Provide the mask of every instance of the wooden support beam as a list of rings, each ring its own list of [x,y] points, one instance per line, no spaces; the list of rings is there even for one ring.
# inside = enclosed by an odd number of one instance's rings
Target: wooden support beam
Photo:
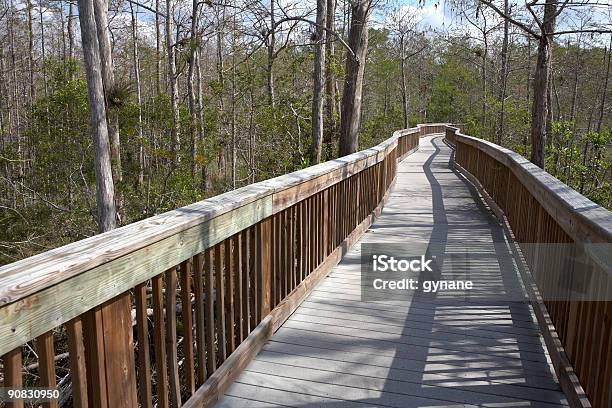
[[[153,408],[152,396],[151,373],[150,350],[150,344],[148,331],[147,299],[146,284],[137,285],[134,291],[135,295],[136,318],[138,351],[138,370],[139,402],[143,408]]]
[[[84,347],[82,322],[80,318],[76,318],[66,323],[70,364],[73,407],[78,408],[83,408],[87,407],[87,376],[85,362],[85,351]],[[143,408],[150,408],[150,406],[143,404]],[[148,390],[144,390],[150,394],[150,386]]]
[[[8,387],[19,388],[23,386],[22,373],[22,356],[21,347],[19,347],[2,356],[3,366],[4,387]],[[15,400],[10,402],[5,403],[7,408],[24,408],[24,400]]]
[[[258,272],[259,303],[258,307],[260,311],[260,316],[266,316],[270,313],[272,301],[272,273],[270,260],[272,259],[272,244],[271,240],[272,234],[272,218],[267,218],[260,222],[256,227],[257,242]]]

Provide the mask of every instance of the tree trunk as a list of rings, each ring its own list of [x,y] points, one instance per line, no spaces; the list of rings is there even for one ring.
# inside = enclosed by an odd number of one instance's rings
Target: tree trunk
[[[487,109],[487,69],[488,47],[488,43],[486,31],[483,31],[484,45],[482,60],[481,74],[482,78],[482,105],[481,138],[485,138],[487,133],[486,129]]]
[[[173,26],[174,10],[174,5],[173,0],[166,0],[166,18],[165,22],[166,34],[166,42],[168,61],[168,78],[170,86],[170,92],[172,115],[172,126],[170,131],[171,139],[171,148],[173,155],[173,160],[175,164],[180,163],[180,145],[179,122],[178,91],[178,87],[176,69],[175,52]]]
[[[217,72],[220,89],[225,90],[224,64],[223,48],[224,40],[224,35],[223,37],[225,18],[224,9],[217,8],[217,33],[216,37],[217,43]],[[223,173],[225,177],[227,177],[226,154],[227,147],[223,135],[224,131],[218,127],[219,152],[218,153],[218,174]],[[223,117],[225,107],[223,98],[224,92],[219,92],[219,102],[220,116]],[[221,121],[219,121],[219,126],[222,126]]]
[[[82,41],[88,88],[88,101],[90,113],[90,126],[92,134],[94,153],[94,164],[96,176],[96,193],[99,230],[103,232],[113,229],[116,224],[116,216],[109,139],[105,106],[104,90],[102,81],[100,52],[97,35],[93,0],[79,0],[78,4]]]
[[[267,52],[268,56],[266,73],[267,73],[268,101],[270,106],[274,108],[275,106],[275,89],[274,82],[273,65],[275,57],[275,44],[276,40],[275,31],[275,0],[270,0],[270,30],[268,38],[268,43]]]
[[[48,81],[45,62],[46,60],[46,42],[44,25],[43,6],[42,1],[39,1],[39,16],[40,24],[41,60],[44,88],[44,92],[45,98],[48,98]],[[48,106],[47,108],[47,116],[48,114]]]
[[[236,67],[237,63],[236,58],[236,14],[234,14],[231,34],[232,38],[231,46],[232,52],[231,86],[231,154],[231,178],[232,188],[235,189],[237,181],[237,120],[236,101],[237,93],[236,74],[237,76]]]
[[[553,111],[552,96],[554,84],[553,80],[553,76],[552,67],[550,68],[549,74],[546,99],[547,98],[546,128],[545,140],[547,147],[550,147],[552,142],[552,133]],[[550,52],[552,60],[552,48]]]
[[[198,147],[197,126],[197,111],[195,89],[195,75],[197,59],[197,55],[199,47],[199,41],[197,36],[198,20],[198,0],[193,0],[192,4],[191,27],[191,38],[189,64],[187,81],[190,119],[190,131],[191,153],[191,170],[192,176],[194,180],[198,172],[197,157]]]
[[[69,46],[68,49],[68,57],[71,62],[74,58],[74,29],[73,25],[74,15],[74,11],[73,0],[68,0],[69,4],[69,8],[67,26]],[[72,76],[72,69],[71,71],[71,78]]]
[[[496,143],[500,145],[502,144],[504,135],[505,109],[505,103],[507,87],[507,83],[509,68],[508,66],[509,62],[509,27],[510,23],[508,19],[504,19],[503,37],[501,53],[500,88],[499,96],[500,112],[499,121],[497,131]],[[509,0],[504,0],[504,14],[509,15]]]
[[[333,147],[335,135],[337,128],[336,109],[337,99],[336,101],[337,89],[333,66],[335,59],[335,42],[333,36],[327,34],[327,40],[325,44],[325,52],[326,56],[325,65],[325,107],[324,136],[324,143]],[[327,33],[335,32],[335,20],[336,0],[327,0],[326,23]]]
[[[349,31],[348,44],[355,55],[347,54],[345,79],[342,103],[339,156],[344,156],[356,152],[358,148],[358,134],[360,123],[363,78],[364,74],[367,50],[368,38],[368,21],[370,10],[371,0],[356,0],[351,7],[351,19]]]
[[[323,137],[323,90],[324,80],[323,76],[325,65],[325,57],[324,46],[326,39],[326,33],[324,29],[326,24],[326,15],[327,9],[326,0],[317,0],[317,10],[315,36],[316,34],[315,54],[313,76],[313,82],[312,119],[312,133],[313,155],[313,161],[317,164],[321,162],[321,156]]]
[[[160,11],[160,0],[155,0],[155,24],[156,46],[156,86],[157,96],[161,95],[161,40],[160,17],[159,19]]]
[[[205,136],[204,129],[205,124],[204,119],[203,103],[202,96],[203,92],[202,87],[202,78],[200,58],[201,50],[198,45],[198,52],[196,53],[197,83],[197,97],[198,119],[199,122],[198,131],[199,142],[200,146],[204,146],[204,140]],[[201,168],[202,177],[201,184],[202,191],[203,193],[207,191],[209,187],[208,182],[208,163],[209,162],[205,161]]]
[[[27,0],[26,6],[27,12],[28,39],[28,65],[30,85],[29,88],[29,98],[30,110],[36,98],[35,92],[34,69],[34,42],[33,23],[32,12],[33,6],[31,0]]]
[[[132,29],[133,55],[134,74],[136,86],[136,95],[138,110],[138,133],[139,147],[138,154],[139,164],[137,182],[137,188],[142,188],[144,180],[144,169],[145,165],[144,150],[144,142],[142,116],[142,102],[141,93],[140,70],[140,65],[138,47],[138,37],[137,24],[138,20],[134,8],[134,4],[130,2],[131,20]]]
[[[599,107],[599,115],[596,129],[598,134],[600,133],[606,104],[606,99],[608,87],[610,71],[611,60],[612,54],[612,33],[610,39],[610,45],[607,50],[608,54],[607,64],[602,97],[601,103]],[[599,178],[598,173],[600,169],[599,163],[601,159],[602,146],[598,144],[596,147],[595,156],[594,169],[593,173],[594,183],[595,188],[599,188],[601,183]]]
[[[104,91],[107,122],[107,126],[109,137],[111,162],[115,192],[116,208],[120,221],[122,218],[123,198],[119,190],[119,184],[122,180],[121,157],[119,131],[119,121],[118,112],[114,109],[112,109],[111,102],[115,88],[114,70],[108,22],[108,4],[107,0],[93,0],[95,18],[101,64],[101,72]]]
[[[576,113],[577,99],[579,84],[579,72],[581,69],[582,62],[581,53],[581,46],[580,41],[578,41],[577,48],[576,61],[576,65],[574,71],[574,79],[573,83],[571,100],[570,115],[570,121],[573,122],[573,132],[575,133],[576,128],[575,121]]]
[[[606,71],[602,96],[601,103],[599,107],[599,113],[596,130],[598,134],[601,132],[601,128],[603,121],[603,119],[606,103],[607,92],[609,80],[612,51],[612,34],[610,34],[610,42],[609,46],[607,50],[607,62]]]
[[[532,119],[531,130],[531,140],[532,148],[530,161],[544,169],[545,149],[546,120],[548,111],[547,92],[549,82],[550,48],[548,40],[546,36],[542,36],[538,44],[538,53],[533,85]]]
[[[543,21],[541,36],[538,40],[538,49],[537,60],[533,84],[532,120],[531,127],[531,140],[532,148],[530,161],[543,169],[545,165],[545,144],[547,125],[547,118],[550,107],[548,102],[552,61],[551,48],[551,44],[552,38],[547,35],[554,31],[555,21],[555,16],[557,8],[556,0],[546,0]]]
[[[407,82],[405,68],[406,57],[405,52],[405,33],[400,33],[400,61],[401,81],[402,103],[403,124],[403,128],[405,129],[409,128],[408,111],[408,105]]]

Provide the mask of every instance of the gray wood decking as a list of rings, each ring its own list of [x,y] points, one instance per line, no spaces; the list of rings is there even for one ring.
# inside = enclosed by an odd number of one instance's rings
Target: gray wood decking
[[[286,322],[227,392],[217,406],[222,407],[367,407],[377,406],[384,407],[543,407],[566,406],[566,401],[557,384],[529,303],[516,301],[516,296],[494,300],[479,299],[477,293],[469,299],[447,298],[442,295],[397,302],[361,302],[360,297],[360,247],[358,243]],[[397,181],[382,215],[359,242],[443,242],[446,247],[460,246],[467,241],[489,243],[503,240],[503,230],[480,201],[476,193],[449,166],[450,150],[438,135],[421,139],[420,150],[399,164]],[[502,293],[522,291],[520,278],[510,262],[498,262],[501,254],[493,253],[482,273],[488,285]]]

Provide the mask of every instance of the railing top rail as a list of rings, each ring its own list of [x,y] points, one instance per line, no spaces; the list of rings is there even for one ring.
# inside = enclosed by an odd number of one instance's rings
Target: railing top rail
[[[383,160],[396,145],[399,137],[420,132],[433,124],[424,124],[413,128],[397,131],[388,139],[376,146],[350,155],[247,186],[149,218],[0,267],[0,307],[12,303],[85,272],[110,262],[170,237],[179,235],[194,227],[210,221],[223,215],[227,218],[224,222],[225,229],[213,225],[209,229],[217,235],[204,243],[209,247],[231,235],[237,227],[231,228],[225,227],[229,223],[234,223],[246,214],[249,220],[242,223],[245,228],[292,204]],[[239,208],[248,214],[238,213]]]
[[[532,163],[518,153],[490,142],[460,133],[456,127],[447,126],[451,130],[455,129],[455,140],[473,146],[489,155],[509,168],[552,217],[565,227],[567,233],[577,242],[612,242],[612,212],[600,206]]]

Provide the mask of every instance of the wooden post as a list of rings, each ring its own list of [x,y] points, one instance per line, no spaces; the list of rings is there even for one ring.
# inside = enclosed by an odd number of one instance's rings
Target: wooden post
[[[81,319],[77,317],[66,323],[66,327],[68,340],[68,346],[70,358],[70,367],[71,373],[73,408],[82,408],[87,407],[87,377],[85,363],[85,353],[84,349],[82,323]],[[143,408],[151,408],[152,404],[147,405],[143,403]],[[139,350],[142,348],[139,344]]]
[[[131,300],[129,291],[86,313],[84,321],[85,352],[88,381],[88,393],[89,405],[93,407],[132,407],[137,406],[135,364],[132,331],[131,308]]]
[[[272,297],[271,289],[272,287],[271,283],[272,273],[271,269],[272,249],[271,240],[272,226],[271,217],[269,217],[259,223],[256,230],[258,249],[257,253],[259,265],[258,270],[259,274],[258,278],[259,282],[259,305],[261,320],[270,313]]]
[[[3,368],[4,382],[2,386],[16,388],[20,388],[23,386],[22,373],[21,374],[22,366],[22,357],[21,346],[11,351],[3,356]],[[24,400],[15,400],[10,402],[6,402],[5,405],[8,408],[24,408]]]
[[[56,388],[55,365],[54,359],[55,355],[54,350],[54,346],[53,331],[50,331],[36,338],[36,347],[39,359],[39,364],[40,386],[51,388]],[[58,404],[56,399],[51,399],[50,401],[42,404],[42,408],[57,408]]]

